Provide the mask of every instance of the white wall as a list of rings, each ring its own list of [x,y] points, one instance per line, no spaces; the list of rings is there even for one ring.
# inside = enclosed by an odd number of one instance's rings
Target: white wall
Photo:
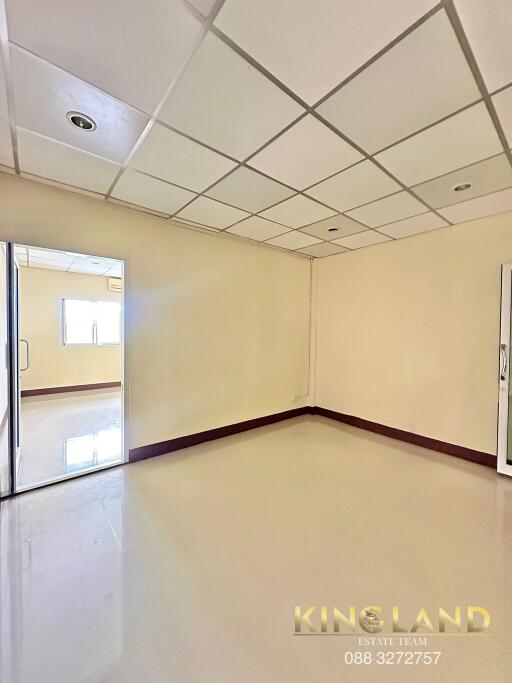
[[[160,218],[9,175],[0,174],[0,239],[31,245],[125,259],[127,362],[129,409],[129,444],[132,448],[302,406],[308,404],[309,260],[244,241],[191,231]]]
[[[20,336],[28,341],[30,346],[30,367],[21,374],[21,390],[122,381],[121,346],[64,346],[62,342],[62,299],[67,298],[87,299],[97,301],[121,301],[121,293],[109,291],[107,287],[107,278],[93,275],[21,266],[19,279],[20,285],[19,307],[20,315]],[[20,363],[25,366],[25,345],[21,344]]]
[[[316,404],[326,408],[463,446],[495,454],[498,388],[498,361],[500,298],[500,264],[512,261],[512,214],[508,213],[413,237],[315,261],[314,270],[317,327],[316,332]]]

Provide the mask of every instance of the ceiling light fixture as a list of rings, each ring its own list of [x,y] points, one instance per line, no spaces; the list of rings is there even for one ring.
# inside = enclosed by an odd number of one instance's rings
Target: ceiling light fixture
[[[333,232],[338,231],[338,228],[336,227],[331,227],[327,229],[328,231],[329,232]]]
[[[452,189],[457,192],[464,191],[470,188],[472,184],[468,183],[465,183],[457,185]]]
[[[94,131],[97,127],[96,123],[92,118],[85,114],[80,112],[73,111],[69,111],[66,115],[67,120],[74,126],[82,130],[87,131]]]

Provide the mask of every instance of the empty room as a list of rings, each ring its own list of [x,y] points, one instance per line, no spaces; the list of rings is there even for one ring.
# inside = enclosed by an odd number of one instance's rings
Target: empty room
[[[288,683],[356,681],[509,682],[512,668],[510,597],[512,590],[512,393],[511,379],[512,247],[512,5],[506,0],[89,0],[0,0],[0,682],[5,683]]]

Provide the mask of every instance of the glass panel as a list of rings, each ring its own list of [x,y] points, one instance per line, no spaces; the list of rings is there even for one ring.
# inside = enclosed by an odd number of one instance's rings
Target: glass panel
[[[121,308],[119,303],[115,302],[107,302],[101,301],[97,303],[97,344],[120,344],[120,316]]]
[[[89,301],[66,299],[64,302],[64,344],[94,344],[94,306],[93,302]]]
[[[9,375],[7,346],[8,342],[8,321],[7,252],[6,244],[0,242],[0,496],[9,493],[10,484],[9,433]]]

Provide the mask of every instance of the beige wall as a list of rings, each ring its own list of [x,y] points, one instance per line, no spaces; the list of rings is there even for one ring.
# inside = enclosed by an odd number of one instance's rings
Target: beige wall
[[[30,343],[30,367],[21,374],[21,389],[29,389],[121,381],[121,351],[119,346],[64,346],[62,342],[62,298],[88,299],[98,301],[121,301],[121,293],[108,291],[106,278],[87,274],[71,273],[47,269],[21,267],[20,272],[20,336]],[[23,343],[20,350],[21,364],[25,365],[25,349]]]
[[[369,248],[316,261],[314,265],[315,297],[317,309],[316,403],[320,406],[467,447],[496,453],[497,387],[500,303],[500,264],[512,261],[512,214],[508,213]]]
[[[0,238],[26,244],[125,259],[127,366],[130,447],[135,447],[305,405],[308,401],[309,260],[244,241],[190,231],[157,217],[4,174],[0,174]]]

